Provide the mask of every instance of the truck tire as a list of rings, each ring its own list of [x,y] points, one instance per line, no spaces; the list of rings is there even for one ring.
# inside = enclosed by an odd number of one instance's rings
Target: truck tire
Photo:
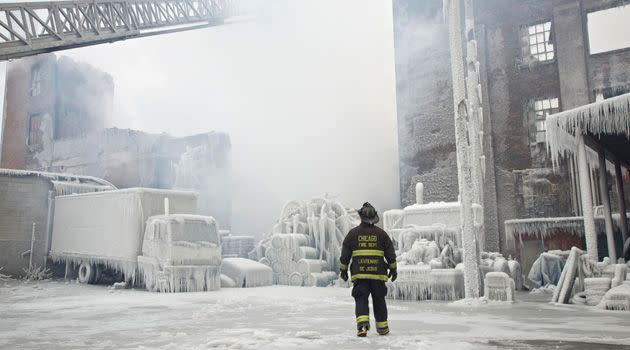
[[[94,283],[94,280],[96,276],[96,268],[94,265],[87,263],[81,263],[79,267],[78,274],[78,281],[81,283],[87,283],[91,284]]]

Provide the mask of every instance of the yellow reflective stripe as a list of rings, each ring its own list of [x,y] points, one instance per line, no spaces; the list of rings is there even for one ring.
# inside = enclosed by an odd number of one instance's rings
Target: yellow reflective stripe
[[[388,323],[387,321],[384,321],[380,322],[376,322],[376,327],[379,328],[386,328],[388,327]]]
[[[397,267],[397,265],[395,261],[391,263],[390,262],[389,267],[392,269],[396,269]]]
[[[342,270],[346,270],[348,269],[348,265],[341,263],[340,265],[340,269]]]
[[[358,256],[378,256],[383,257],[384,255],[384,251],[382,250],[356,250],[352,252],[352,255],[353,257]]]
[[[369,315],[361,315],[356,317],[357,322],[368,322],[369,320]]]
[[[352,281],[353,281],[357,279],[370,279],[377,280],[386,281],[388,280],[388,276],[387,275],[367,274],[354,274],[356,275],[352,275]]]

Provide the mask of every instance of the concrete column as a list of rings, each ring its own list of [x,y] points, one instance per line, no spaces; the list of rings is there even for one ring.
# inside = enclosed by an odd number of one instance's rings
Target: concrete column
[[[578,131],[576,132],[577,144],[577,164],[583,214],[584,222],[584,228],[586,240],[587,252],[591,260],[598,261],[597,234],[595,226],[591,190],[590,177],[589,175],[590,171],[587,161],[586,148],[583,135]]]
[[[606,232],[609,257],[612,263],[616,263],[617,257],[615,246],[613,226],[608,186],[605,153],[603,149],[598,149],[599,169],[599,184],[601,196],[601,200],[603,205],[604,211],[605,226]]]
[[[621,163],[619,159],[616,159],[614,163],[615,165],[616,188],[617,192],[618,204],[620,215],[620,224],[622,236],[624,244],[628,237],[628,225],[626,213],[626,206],[625,197],[621,167]]]

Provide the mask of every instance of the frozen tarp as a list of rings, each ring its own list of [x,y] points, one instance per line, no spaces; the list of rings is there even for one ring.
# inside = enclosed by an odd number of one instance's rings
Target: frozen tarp
[[[533,264],[528,275],[528,279],[535,284],[535,288],[544,287],[550,285],[557,285],[564,267],[565,261],[563,258],[558,255],[549,253],[542,253],[539,257]]]
[[[268,286],[273,284],[273,271],[269,266],[252,260],[241,258],[224,258],[221,263],[221,273],[234,281],[236,287],[255,287]]]

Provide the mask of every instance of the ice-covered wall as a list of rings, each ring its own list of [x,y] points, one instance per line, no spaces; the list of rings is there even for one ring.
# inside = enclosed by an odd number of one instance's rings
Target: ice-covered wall
[[[452,97],[452,84],[450,80],[450,57],[448,45],[447,30],[442,17],[442,2],[437,0],[428,1],[393,1],[394,19],[394,33],[399,142],[401,199],[403,207],[415,203],[415,184],[420,181],[425,184],[425,201],[456,201],[458,196]]]

